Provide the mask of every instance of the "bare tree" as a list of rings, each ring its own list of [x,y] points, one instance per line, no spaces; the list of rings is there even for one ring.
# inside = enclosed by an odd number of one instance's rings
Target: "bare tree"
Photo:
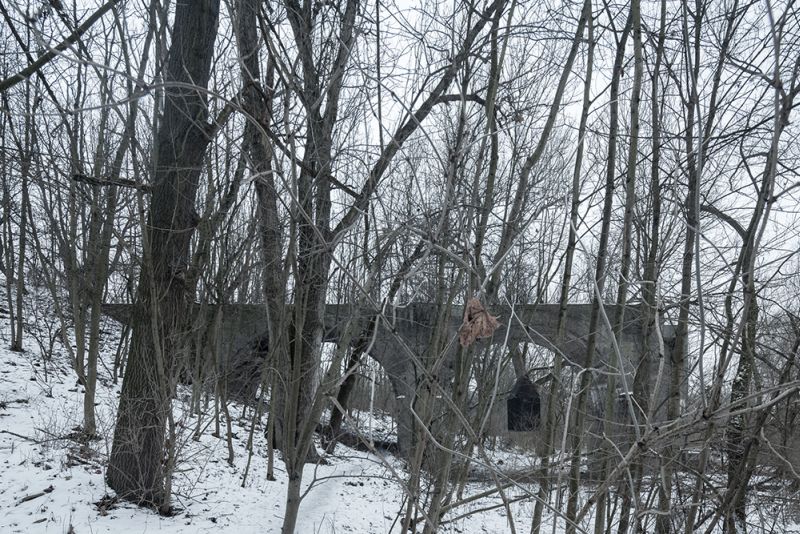
[[[163,514],[170,510],[170,477],[174,464],[174,429],[165,435],[171,416],[171,399],[175,386],[174,363],[186,350],[186,312],[191,301],[185,285],[189,243],[196,220],[194,201],[202,168],[203,155],[210,140],[205,90],[208,82],[219,11],[219,1],[207,0],[199,6],[177,5],[165,80],[166,84],[164,109],[153,153],[154,185],[144,237],[144,257],[133,326],[133,337],[125,375],[107,476],[108,483],[123,498],[156,506]],[[165,465],[162,461],[166,445],[169,457]]]

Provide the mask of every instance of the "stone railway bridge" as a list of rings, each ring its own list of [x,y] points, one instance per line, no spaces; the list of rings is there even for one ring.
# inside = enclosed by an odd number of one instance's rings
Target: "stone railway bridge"
[[[402,454],[407,453],[412,441],[413,416],[409,408],[414,399],[421,374],[417,364],[425,355],[433,333],[439,306],[429,303],[412,303],[392,308],[381,316],[369,354],[382,366],[390,380],[397,400],[395,417],[398,427],[398,448]],[[478,345],[532,343],[562,354],[566,365],[585,367],[591,308],[591,304],[571,304],[567,306],[566,330],[562,339],[557,339],[558,304],[534,305],[504,305],[488,306],[488,312],[500,318],[501,324],[492,338],[477,341]],[[594,387],[602,387],[609,372],[620,376],[623,372],[627,382],[617,378],[618,388],[625,382],[632,388],[634,372],[644,354],[654,355],[650,365],[649,390],[653,388],[658,367],[659,349],[655,339],[649,351],[644,347],[643,320],[638,304],[625,307],[623,332],[618,343],[621,361],[617,360],[611,333],[602,319],[598,333],[593,368],[599,371],[595,376]],[[220,306],[207,306],[208,324],[213,324],[212,317],[221,310],[217,342],[222,354],[228,354],[229,369],[235,373],[236,368],[249,363],[252,369],[252,352],[266,336],[266,306],[257,304],[233,304]],[[324,342],[338,342],[348,328],[358,336],[377,312],[348,305],[331,305],[326,308]],[[445,382],[452,376],[452,363],[462,319],[461,307],[454,307],[448,327],[449,350],[438,378]],[[106,304],[103,309],[106,314],[122,323],[129,324],[133,306],[128,304]],[[664,362],[668,378],[674,341],[674,328],[661,322],[661,330],[665,349]],[[604,305],[605,312],[612,325],[618,316],[617,305]],[[664,405],[668,394],[666,378],[657,398]],[[248,372],[250,380],[259,380],[259,373]]]

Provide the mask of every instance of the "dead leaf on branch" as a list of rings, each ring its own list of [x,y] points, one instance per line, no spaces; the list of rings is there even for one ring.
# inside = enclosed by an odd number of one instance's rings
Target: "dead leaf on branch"
[[[463,321],[459,331],[459,341],[462,347],[467,347],[472,344],[475,340],[480,338],[491,337],[500,324],[496,317],[490,315],[486,309],[478,299],[474,297],[467,302],[465,309]]]

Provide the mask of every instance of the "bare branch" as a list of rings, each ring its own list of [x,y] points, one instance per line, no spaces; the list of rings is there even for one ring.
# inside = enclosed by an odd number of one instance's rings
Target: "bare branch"
[[[110,0],[102,6],[93,14],[80,26],[76,29],[63,41],[40,56],[31,64],[16,74],[1,81],[0,82],[0,91],[6,91],[38,71],[74,43],[79,40],[84,33],[107,12],[119,3],[120,0]],[[11,25],[11,20],[4,6],[0,2],[0,11],[8,24]]]

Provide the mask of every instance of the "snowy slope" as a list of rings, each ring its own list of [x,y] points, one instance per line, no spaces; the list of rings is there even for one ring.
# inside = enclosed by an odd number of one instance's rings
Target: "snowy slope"
[[[241,485],[247,459],[246,443],[249,427],[238,423],[239,407],[232,408],[235,453],[234,466],[227,465],[227,441],[212,436],[213,424],[205,431],[199,443],[188,438],[195,421],[183,421],[185,429],[181,464],[175,480],[175,504],[183,511],[170,519],[128,504],[110,502],[104,476],[120,385],[111,383],[110,370],[119,335],[113,322],[105,325],[106,336],[97,395],[98,428],[104,439],[84,445],[70,439],[82,420],[83,395],[64,353],[57,353],[46,363],[37,344],[27,335],[24,353],[9,352],[9,320],[0,318],[0,533],[161,533],[227,532],[239,534],[280,532],[287,482],[278,456],[275,462],[276,481],[266,480],[266,458],[263,431],[256,431],[256,445],[245,487]],[[402,481],[407,475],[401,462],[390,456],[383,458],[341,446],[327,459],[330,465],[308,466],[304,478],[308,490],[301,507],[298,533],[370,533],[399,532],[403,497]],[[443,525],[441,532],[472,533],[509,531],[503,508],[496,508]],[[526,531],[530,528],[531,503],[514,506],[518,529]],[[497,506],[498,499],[481,499],[454,511],[454,518],[469,510]],[[468,487],[466,494],[486,490],[489,486],[478,484]],[[176,412],[180,415],[182,406],[176,400]],[[29,328],[37,328],[33,318]]]
[[[190,438],[197,419],[182,416],[186,411],[182,393],[173,406],[180,429],[181,462],[174,480],[174,503],[181,511],[173,517],[162,517],[151,511],[115,501],[103,480],[121,384],[112,383],[110,370],[119,340],[119,328],[112,320],[105,324],[96,407],[100,440],[82,444],[74,440],[82,420],[83,395],[63,349],[57,342],[48,358],[48,344],[35,342],[52,336],[56,322],[47,298],[34,293],[30,303],[24,353],[10,352],[9,316],[0,306],[0,533],[161,533],[182,534],[212,532],[239,534],[280,532],[285,500],[286,477],[280,457],[275,458],[275,481],[266,480],[267,462],[263,428],[256,428],[254,452],[243,488],[242,482],[248,460],[247,441],[250,417],[240,423],[241,406],[231,406],[234,454],[233,466],[227,464],[227,440],[213,437],[212,405],[203,422],[205,427],[199,442]],[[335,454],[325,457],[329,465],[307,466],[304,478],[306,491],[300,510],[297,533],[400,533],[404,499],[403,482],[408,476],[403,463],[390,455],[378,456],[338,445]],[[454,509],[439,532],[464,534],[512,532],[497,493]],[[754,495],[749,516],[753,532],[800,532],[785,492],[778,495],[767,491]],[[521,499],[511,505],[517,532],[529,532],[536,484],[522,483],[505,491],[509,500]],[[535,463],[531,453],[509,448],[488,451],[495,469],[520,474]],[[391,418],[359,412],[360,428],[372,428],[381,439],[390,436]],[[477,467],[463,498],[492,489],[486,468]],[[552,528],[552,512],[547,512],[543,532],[558,534],[563,532],[563,522]],[[591,513],[581,526],[588,531],[593,530]]]

